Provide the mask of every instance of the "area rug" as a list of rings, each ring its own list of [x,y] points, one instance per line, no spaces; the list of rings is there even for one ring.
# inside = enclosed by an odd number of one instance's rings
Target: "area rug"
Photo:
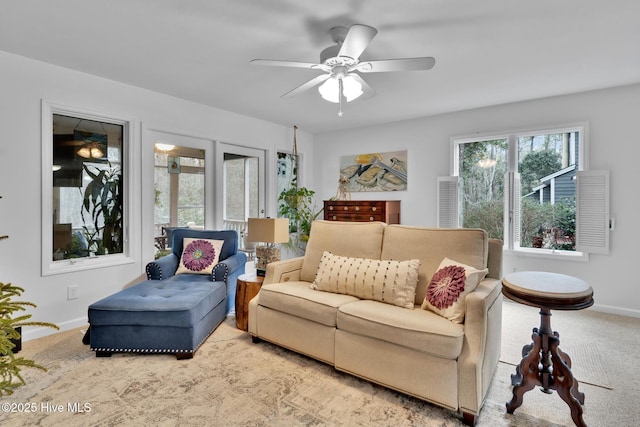
[[[110,358],[97,358],[81,341],[84,332],[82,328],[58,333],[24,343],[22,357],[33,359],[48,368],[47,372],[30,369],[22,371],[27,383],[10,396],[1,398],[0,425],[7,426],[199,426],[463,426],[460,417],[456,413],[337,371],[328,365],[265,342],[254,344],[246,332],[236,329],[234,318],[228,318],[199,349],[193,359],[180,361],[171,355],[116,354]],[[580,389],[586,394],[585,419],[588,425],[609,426],[632,425],[640,416],[638,406],[629,407],[628,396],[639,393],[640,377],[631,368],[635,362],[633,348],[638,349],[640,318],[625,322],[595,314],[578,319],[592,332],[588,338],[579,335],[567,342],[577,348],[591,342],[591,335],[602,341],[613,390],[581,382]],[[515,370],[512,364],[500,361],[478,421],[478,426],[573,426],[567,406],[556,394],[549,395],[533,390],[525,395],[524,404],[512,415],[505,412],[505,404],[513,395],[509,376]],[[508,306],[505,302],[503,340],[503,352],[518,354],[523,336],[530,335],[530,313],[519,305]],[[507,336],[510,326],[521,321],[528,333],[518,330],[515,338]],[[558,321],[558,328],[569,328]],[[537,312],[533,310],[534,325]]]
[[[48,368],[48,372],[25,370],[26,385],[2,401],[20,404],[35,403],[37,407],[16,413],[0,413],[0,424],[14,426],[36,425],[41,426],[109,426],[134,425],[175,426],[243,425],[250,426],[377,425],[400,426],[404,425],[443,426],[460,425],[456,414],[336,371],[330,366],[267,343],[253,344],[248,334],[235,328],[234,319],[227,319],[203,345],[192,360],[177,361],[174,355],[150,355],[118,354],[108,358],[97,358],[81,341],[83,330],[68,331],[38,340],[39,351],[29,352],[27,342],[21,356],[33,358]]]

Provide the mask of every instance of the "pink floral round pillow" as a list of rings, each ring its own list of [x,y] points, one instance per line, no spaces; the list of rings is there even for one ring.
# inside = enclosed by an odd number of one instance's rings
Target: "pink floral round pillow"
[[[421,307],[434,312],[442,316],[455,323],[463,323],[465,315],[465,297],[475,289],[480,281],[487,275],[489,269],[479,270],[467,265],[445,258],[444,258],[431,280],[427,288],[424,300]]]
[[[180,262],[176,274],[190,273],[193,274],[211,274],[214,266],[218,263],[220,251],[224,242],[223,240],[202,239],[192,238],[183,238],[183,250]]]
[[[439,309],[444,309],[453,305],[459,298],[465,289],[466,275],[464,267],[453,265],[448,265],[436,271],[427,289],[426,299],[435,307]]]

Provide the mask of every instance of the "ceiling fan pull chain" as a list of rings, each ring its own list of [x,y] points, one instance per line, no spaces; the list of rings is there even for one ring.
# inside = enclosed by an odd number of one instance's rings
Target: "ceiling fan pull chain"
[[[343,82],[342,78],[340,78],[338,79],[339,87],[339,92],[338,96],[339,100],[339,109],[338,116],[341,117],[343,116],[342,106],[343,94]]]

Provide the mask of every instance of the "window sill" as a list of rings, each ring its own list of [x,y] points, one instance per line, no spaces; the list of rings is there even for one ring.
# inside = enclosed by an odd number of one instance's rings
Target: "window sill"
[[[134,259],[123,254],[115,254],[111,255],[70,259],[48,262],[43,263],[42,270],[42,275],[46,276],[94,269],[99,268],[130,264],[135,263]]]
[[[504,248],[504,256],[521,256],[535,258],[560,260],[586,262],[589,260],[589,254],[585,252],[577,252],[556,250],[544,249],[523,248],[511,249]]]

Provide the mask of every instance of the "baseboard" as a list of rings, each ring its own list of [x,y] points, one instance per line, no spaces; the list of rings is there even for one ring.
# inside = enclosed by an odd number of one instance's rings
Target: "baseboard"
[[[75,319],[63,322],[58,324],[59,330],[51,328],[43,327],[39,327],[29,328],[23,333],[22,340],[24,342],[34,339],[40,338],[55,333],[73,329],[78,328],[84,326],[88,326],[88,320],[86,316],[81,318]]]
[[[640,310],[631,309],[614,306],[599,304],[595,303],[591,308],[595,311],[611,314],[619,315],[629,317],[640,318]]]

